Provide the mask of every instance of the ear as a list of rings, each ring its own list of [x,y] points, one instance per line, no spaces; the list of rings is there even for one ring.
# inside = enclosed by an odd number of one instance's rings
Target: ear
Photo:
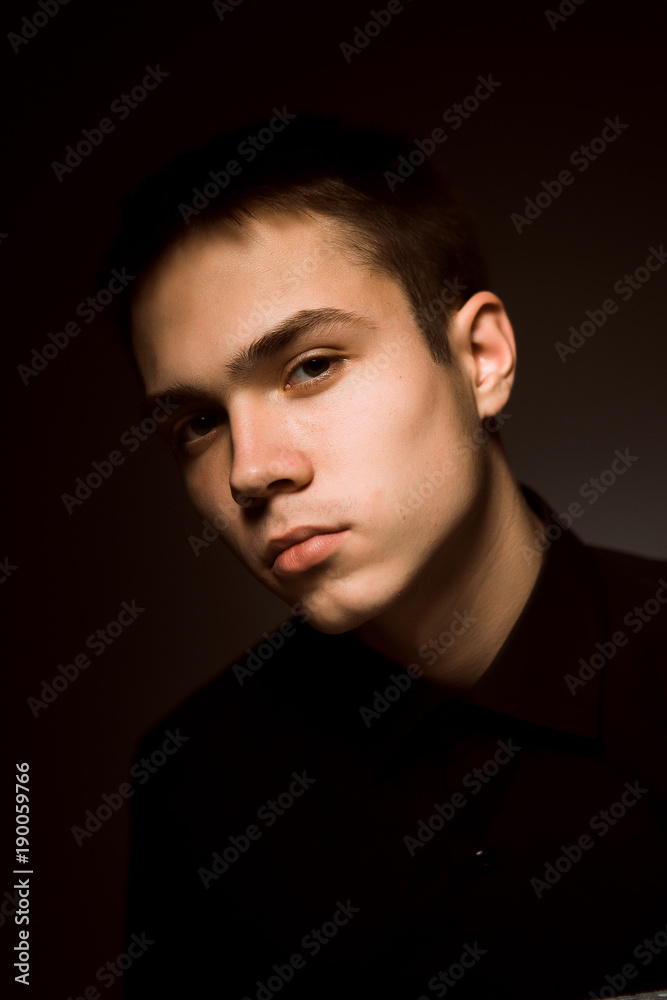
[[[513,383],[516,366],[516,348],[513,330],[501,300],[491,292],[483,291],[472,296],[453,317],[449,339],[453,355],[468,375],[475,397],[480,420],[500,412],[508,401]]]

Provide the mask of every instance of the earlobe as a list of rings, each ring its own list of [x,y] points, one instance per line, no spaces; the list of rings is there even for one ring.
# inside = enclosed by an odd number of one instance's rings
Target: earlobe
[[[504,407],[508,400],[513,383],[516,365],[516,348],[513,330],[501,300],[491,292],[478,292],[467,301],[455,317],[455,341],[462,360],[471,378],[481,420],[494,415]]]

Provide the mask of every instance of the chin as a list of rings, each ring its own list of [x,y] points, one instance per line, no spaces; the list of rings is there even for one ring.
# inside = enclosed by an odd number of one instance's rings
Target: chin
[[[335,635],[350,631],[367,621],[371,614],[365,615],[357,609],[350,608],[327,601],[323,602],[309,597],[301,597],[300,602],[307,612],[305,619],[308,625],[316,630],[325,634]]]
[[[379,595],[374,599],[369,599],[372,588],[369,584],[365,586],[344,586],[342,579],[337,587],[327,586],[300,594],[299,600],[308,613],[307,623],[316,630],[326,634],[338,634],[358,628],[380,615],[390,601],[388,595],[384,595],[379,599]]]

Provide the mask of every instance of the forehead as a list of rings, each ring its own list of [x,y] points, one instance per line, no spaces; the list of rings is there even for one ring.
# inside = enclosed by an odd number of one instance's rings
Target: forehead
[[[157,383],[197,378],[265,333],[299,311],[334,308],[379,320],[388,309],[403,316],[410,310],[398,283],[355,262],[336,223],[321,217],[282,216],[269,213],[240,227],[201,231],[170,247],[149,272],[138,289],[132,309],[133,345],[148,391]]]
[[[289,285],[312,275],[315,271],[326,272],[328,259],[335,252],[327,238],[329,227],[321,221],[271,215],[260,219],[250,219],[240,227],[222,223],[219,227],[196,231],[168,247],[142,280],[133,305],[133,327],[141,330],[157,321],[163,324],[174,318],[191,317],[193,312],[202,313],[223,303],[230,308],[247,301],[249,292],[255,296],[271,287]]]

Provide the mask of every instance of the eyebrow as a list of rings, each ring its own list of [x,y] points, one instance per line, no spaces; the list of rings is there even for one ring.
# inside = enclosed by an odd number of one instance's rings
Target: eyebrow
[[[265,362],[272,359],[299,338],[327,327],[333,328],[344,325],[377,329],[376,324],[366,317],[359,314],[331,307],[302,310],[290,316],[237,353],[225,366],[224,370],[229,383],[239,385],[247,382],[256,370]],[[154,393],[147,395],[140,407],[141,415],[147,414],[158,401],[166,397],[174,404],[179,405],[196,400],[214,402],[211,390],[203,381],[195,380],[191,382],[176,382]]]

